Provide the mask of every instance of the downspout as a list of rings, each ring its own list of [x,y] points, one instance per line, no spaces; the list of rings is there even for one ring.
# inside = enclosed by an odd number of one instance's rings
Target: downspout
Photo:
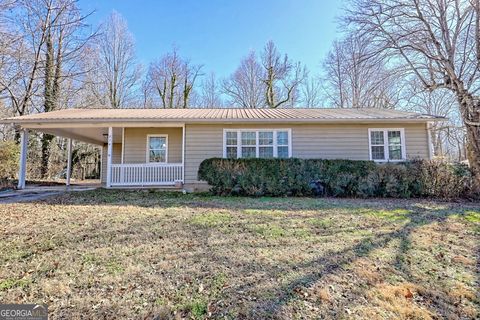
[[[186,130],[185,122],[182,127],[182,183],[185,184],[185,148],[186,134],[185,130]]]
[[[434,155],[432,142],[431,135],[431,122],[427,122],[426,124],[427,132],[428,150],[428,156],[429,160],[432,160],[433,158],[433,153]]]

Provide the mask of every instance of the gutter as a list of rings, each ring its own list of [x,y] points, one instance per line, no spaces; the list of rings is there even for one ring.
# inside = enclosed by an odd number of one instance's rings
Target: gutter
[[[151,123],[175,123],[198,124],[227,124],[270,123],[314,124],[331,123],[335,124],[350,123],[425,123],[433,121],[448,121],[447,117],[440,117],[436,118],[390,118],[360,119],[356,118],[344,119],[314,119],[310,118],[302,119],[277,119],[273,118],[267,119],[226,119],[222,118],[216,119],[184,119],[172,118],[168,119],[156,118],[121,118],[99,119],[92,118],[72,119],[59,118],[57,119],[22,119],[8,118],[0,120],[0,124],[15,124],[22,125],[27,124],[32,124],[41,126],[47,124],[62,124],[66,125],[77,124],[87,124],[90,126],[105,126],[109,124],[128,123],[137,124],[142,123],[146,124]]]

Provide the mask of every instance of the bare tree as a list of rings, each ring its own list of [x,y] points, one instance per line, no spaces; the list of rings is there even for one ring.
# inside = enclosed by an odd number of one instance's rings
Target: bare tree
[[[201,73],[202,65],[193,65],[188,61],[184,61],[182,68],[182,89],[181,87],[182,95],[182,103],[181,107],[184,108],[190,107],[189,106],[190,99],[192,95],[195,83],[198,77],[202,75]]]
[[[152,108],[154,105],[153,98],[152,98],[154,93],[153,91],[153,87],[151,81],[147,74],[147,76],[142,80],[141,87],[141,99],[142,97],[141,105],[145,108]]]
[[[326,73],[325,79],[325,83],[327,83],[327,89],[326,91],[327,95],[333,103],[334,106],[338,108],[343,108],[347,106],[347,94],[346,89],[347,87],[346,80],[344,77],[344,59],[342,50],[341,45],[339,41],[335,41],[331,50],[328,54],[326,59],[323,65]]]
[[[157,94],[162,108],[187,108],[197,79],[201,74],[202,65],[193,65],[187,60],[180,57],[175,47],[171,52],[166,54],[158,60],[150,64],[147,79],[152,92]]]
[[[265,46],[259,62],[254,51],[250,52],[241,62],[240,65],[230,77],[223,81],[222,87],[224,95],[228,96],[232,105],[245,108],[260,108],[294,107],[300,96],[299,89],[300,85],[307,75],[306,69],[299,63],[295,63],[290,60],[287,55],[281,55],[272,41],[269,41]]]
[[[428,114],[440,115],[448,118],[448,122],[435,122],[431,124],[430,129],[431,140],[433,146],[434,156],[439,157],[455,158],[455,160],[463,160],[465,145],[463,145],[464,135],[464,129],[458,111],[458,104],[455,97],[450,90],[440,89],[432,91],[425,89],[418,80],[414,80],[410,84],[404,91],[405,100],[404,105],[406,110]]]
[[[262,74],[262,67],[257,60],[255,52],[252,51],[242,60],[239,66],[233,74],[228,79],[224,80],[222,86],[224,94],[229,97],[229,103],[235,106],[245,108],[261,108],[266,106],[263,84],[261,76]]]
[[[86,46],[84,56],[80,62],[80,66],[85,72],[82,81],[82,85],[76,96],[77,98],[77,107],[85,108],[100,107],[106,108],[111,107],[108,92],[108,87],[103,76],[103,71],[98,68],[100,60],[98,45],[98,40]]]
[[[265,99],[266,103],[269,108],[276,108],[292,100],[300,83],[306,78],[306,69],[299,63],[294,63],[289,59],[287,55],[281,56],[272,40],[265,45],[261,58],[261,64],[263,67],[262,81],[265,86]]]
[[[458,102],[460,114],[466,129],[467,139],[468,160],[473,171],[480,183],[480,69],[480,0],[459,0],[439,1],[417,0],[355,0],[347,13],[346,21],[354,26],[361,34],[369,34],[374,40],[376,45],[398,62],[399,67],[406,73],[413,74],[428,90],[435,90],[439,88],[445,88],[452,91]]]
[[[301,94],[301,98],[300,102],[302,107],[313,108],[322,107],[323,101],[322,97],[323,99],[321,80],[316,76],[311,77],[309,76],[301,83],[300,88]]]
[[[398,95],[397,84],[399,80],[394,71],[390,70],[386,67],[386,57],[382,55],[371,45],[372,41],[368,36],[354,34],[350,34],[344,39],[339,41],[335,41],[323,64],[325,73],[324,80],[327,94],[333,105],[338,108],[361,107],[386,108],[393,108],[398,102]]]
[[[0,125],[0,141],[4,141],[11,140],[14,138],[13,133],[14,133],[10,125]],[[11,110],[9,110],[3,103],[1,99],[0,101],[0,118],[5,118],[11,116]]]
[[[14,115],[24,115],[34,110],[41,112],[48,112],[62,107],[61,100],[68,95],[62,86],[65,81],[75,79],[78,75],[77,64],[81,58],[83,48],[92,35],[84,33],[86,16],[82,15],[75,0],[20,0],[11,3],[10,9],[7,15],[2,16],[1,23],[3,34],[1,42],[9,44],[8,48],[1,51],[0,74],[0,94]],[[41,134],[41,163],[39,167],[43,178],[47,175],[50,153],[50,146],[53,136],[46,134]],[[18,131],[15,136],[18,142]]]
[[[221,88],[217,79],[214,73],[212,72],[203,80],[201,84],[201,88],[200,105],[203,107],[222,107],[223,103],[221,95]]]
[[[12,58],[12,53],[15,52],[15,44],[22,37],[14,34],[11,29],[12,25],[12,20],[8,13],[15,7],[16,0],[0,0],[0,98],[4,98],[1,94],[5,91],[9,92],[8,91],[5,85],[2,88],[2,84],[9,82],[9,77],[12,76],[11,69]]]
[[[98,61],[97,67],[102,90],[107,95],[110,108],[118,108],[125,107],[133,96],[137,84],[141,76],[141,67],[136,60],[134,39],[132,34],[128,30],[127,23],[120,14],[114,11],[103,24],[100,29],[101,33],[97,39]]]
[[[161,101],[161,106],[164,108],[172,108],[176,105],[175,101],[178,85],[179,87],[179,80],[182,67],[181,59],[178,54],[175,48],[172,52],[165,55],[157,61],[150,64],[148,76],[155,92],[157,93]]]
[[[77,69],[77,63],[82,56],[82,50],[87,42],[91,39],[92,35],[83,35],[84,20],[87,18],[81,14],[75,0],[44,0],[37,3],[30,0],[29,5],[35,4],[38,5],[30,9],[38,14],[37,21],[46,21],[40,31],[45,38],[43,74],[44,74],[43,83],[43,112],[48,112],[59,108],[66,107],[66,103],[62,106],[62,101],[65,103],[68,96],[72,88],[70,85],[65,86],[64,83],[76,78],[82,71]],[[50,155],[50,144],[55,136],[48,134],[42,134],[41,143],[41,176],[46,178]]]
[[[36,18],[35,12],[28,1],[21,1],[16,3],[11,9],[11,16],[6,17],[3,21],[3,27],[1,40],[2,44],[0,79],[0,88],[1,98],[11,106],[12,113],[19,116],[27,114],[32,106],[32,100],[40,88],[39,75],[42,65],[42,51],[47,36],[41,31],[45,29],[45,23]],[[16,139],[18,142],[19,136],[17,131]]]

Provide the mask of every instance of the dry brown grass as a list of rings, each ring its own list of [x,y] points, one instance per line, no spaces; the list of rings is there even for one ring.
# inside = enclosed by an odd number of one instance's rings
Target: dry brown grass
[[[433,319],[435,314],[414,300],[419,296],[419,291],[416,285],[409,283],[401,283],[394,285],[384,283],[371,288],[367,295],[368,304],[356,310],[358,318],[368,319],[397,319],[401,320],[416,319]]]
[[[367,282],[367,284],[372,285],[383,282],[384,278],[381,271],[379,266],[376,265],[371,261],[365,258],[360,258],[355,262],[353,272]]]
[[[480,211],[479,204],[394,200],[228,198],[156,192],[134,192],[97,190],[58,197],[34,203],[1,204],[0,245],[0,301],[14,303],[48,303],[52,319],[75,318],[95,319],[136,318],[159,319],[297,319],[438,319],[474,319],[479,317],[480,301],[478,296],[480,225],[476,218]]]

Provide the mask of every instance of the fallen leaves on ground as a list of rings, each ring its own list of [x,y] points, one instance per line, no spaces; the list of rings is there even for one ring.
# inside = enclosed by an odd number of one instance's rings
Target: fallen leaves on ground
[[[214,319],[290,319],[294,318],[397,319],[474,319],[479,316],[480,304],[478,295],[480,226],[478,220],[480,205],[473,203],[452,203],[421,200],[391,200],[217,197],[152,191],[127,191],[98,190],[63,195],[37,202],[0,205],[2,220],[0,227],[0,301],[12,303],[48,303],[51,319],[75,318]]]

